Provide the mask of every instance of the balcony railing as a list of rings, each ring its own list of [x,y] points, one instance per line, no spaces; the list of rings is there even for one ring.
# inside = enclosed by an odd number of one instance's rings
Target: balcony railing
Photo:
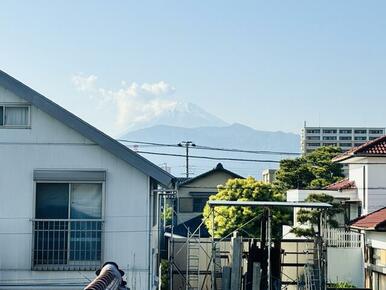
[[[33,222],[33,236],[32,259],[32,266],[33,270],[94,270],[100,267],[102,259],[102,247],[103,221],[98,219],[35,219]]]
[[[338,228],[334,229],[335,228],[327,228],[329,229],[325,229],[323,233],[323,237],[328,247],[350,248],[356,248],[361,247],[361,236],[359,233]]]

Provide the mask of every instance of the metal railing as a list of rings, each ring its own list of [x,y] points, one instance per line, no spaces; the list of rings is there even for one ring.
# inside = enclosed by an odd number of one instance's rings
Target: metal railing
[[[95,270],[100,267],[102,259],[102,247],[103,221],[99,219],[36,219],[32,221],[33,242],[32,253],[32,266],[33,270]]]

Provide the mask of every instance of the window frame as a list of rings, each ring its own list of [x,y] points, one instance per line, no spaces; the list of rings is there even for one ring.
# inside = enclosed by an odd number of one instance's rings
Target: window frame
[[[105,212],[105,208],[106,200],[105,202],[106,194],[106,181],[83,181],[75,180],[77,181],[67,180],[64,181],[59,179],[54,181],[50,180],[33,180],[33,202],[32,207],[33,213],[33,217],[32,221],[38,220],[40,219],[36,219],[36,191],[38,183],[68,183],[69,185],[68,196],[69,194],[69,202],[70,204],[71,184],[102,184],[102,189],[101,219],[95,219],[95,221],[100,221],[102,226],[101,235],[101,257],[100,262],[104,261],[104,253],[105,237],[104,232]],[[31,264],[30,268],[34,271],[48,271],[38,268],[40,267],[34,268],[34,259],[35,237],[35,231],[32,227],[31,248],[31,258],[30,262]],[[49,271],[66,271],[71,270],[75,267],[81,268],[83,267],[76,264],[67,263],[69,264],[56,265],[52,270],[50,267]],[[80,220],[78,219],[70,219],[70,205],[69,203],[68,216],[67,221],[69,222],[72,220]],[[47,265],[48,267],[51,265]]]
[[[31,127],[31,119],[32,121],[31,114],[31,105],[28,103],[0,103],[0,107],[4,108],[3,109],[3,114],[2,125],[0,122],[0,129],[30,129]],[[27,118],[28,124],[24,125],[7,125],[6,122],[6,113],[7,107],[22,107],[27,108]]]

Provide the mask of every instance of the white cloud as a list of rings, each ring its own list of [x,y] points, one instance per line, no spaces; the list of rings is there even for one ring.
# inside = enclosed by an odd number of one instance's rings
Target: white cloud
[[[77,74],[77,75],[72,76],[72,81],[76,88],[81,91],[86,91],[90,90],[94,87],[97,80],[97,77],[94,75],[85,76],[81,74]]]
[[[123,81],[121,83],[121,88],[115,90],[102,88],[97,86],[97,76],[93,75],[85,76],[81,74],[77,74],[72,77],[72,82],[77,89],[87,94],[104,106],[110,105],[115,107],[117,113],[115,117],[114,124],[117,130],[124,130],[136,123],[148,121],[160,115],[165,111],[174,108],[178,102],[170,97],[175,92],[175,88],[169,84],[163,81],[152,83],[148,83],[138,84],[134,82],[130,83]]]

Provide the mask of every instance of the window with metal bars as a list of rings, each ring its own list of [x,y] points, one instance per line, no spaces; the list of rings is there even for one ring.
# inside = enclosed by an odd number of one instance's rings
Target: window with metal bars
[[[35,218],[33,222],[34,245],[33,250],[33,268],[36,270],[66,270],[70,269],[87,270],[92,270],[99,267],[101,261],[102,227],[102,183],[64,183],[58,182],[42,183],[36,183],[35,212]]]

